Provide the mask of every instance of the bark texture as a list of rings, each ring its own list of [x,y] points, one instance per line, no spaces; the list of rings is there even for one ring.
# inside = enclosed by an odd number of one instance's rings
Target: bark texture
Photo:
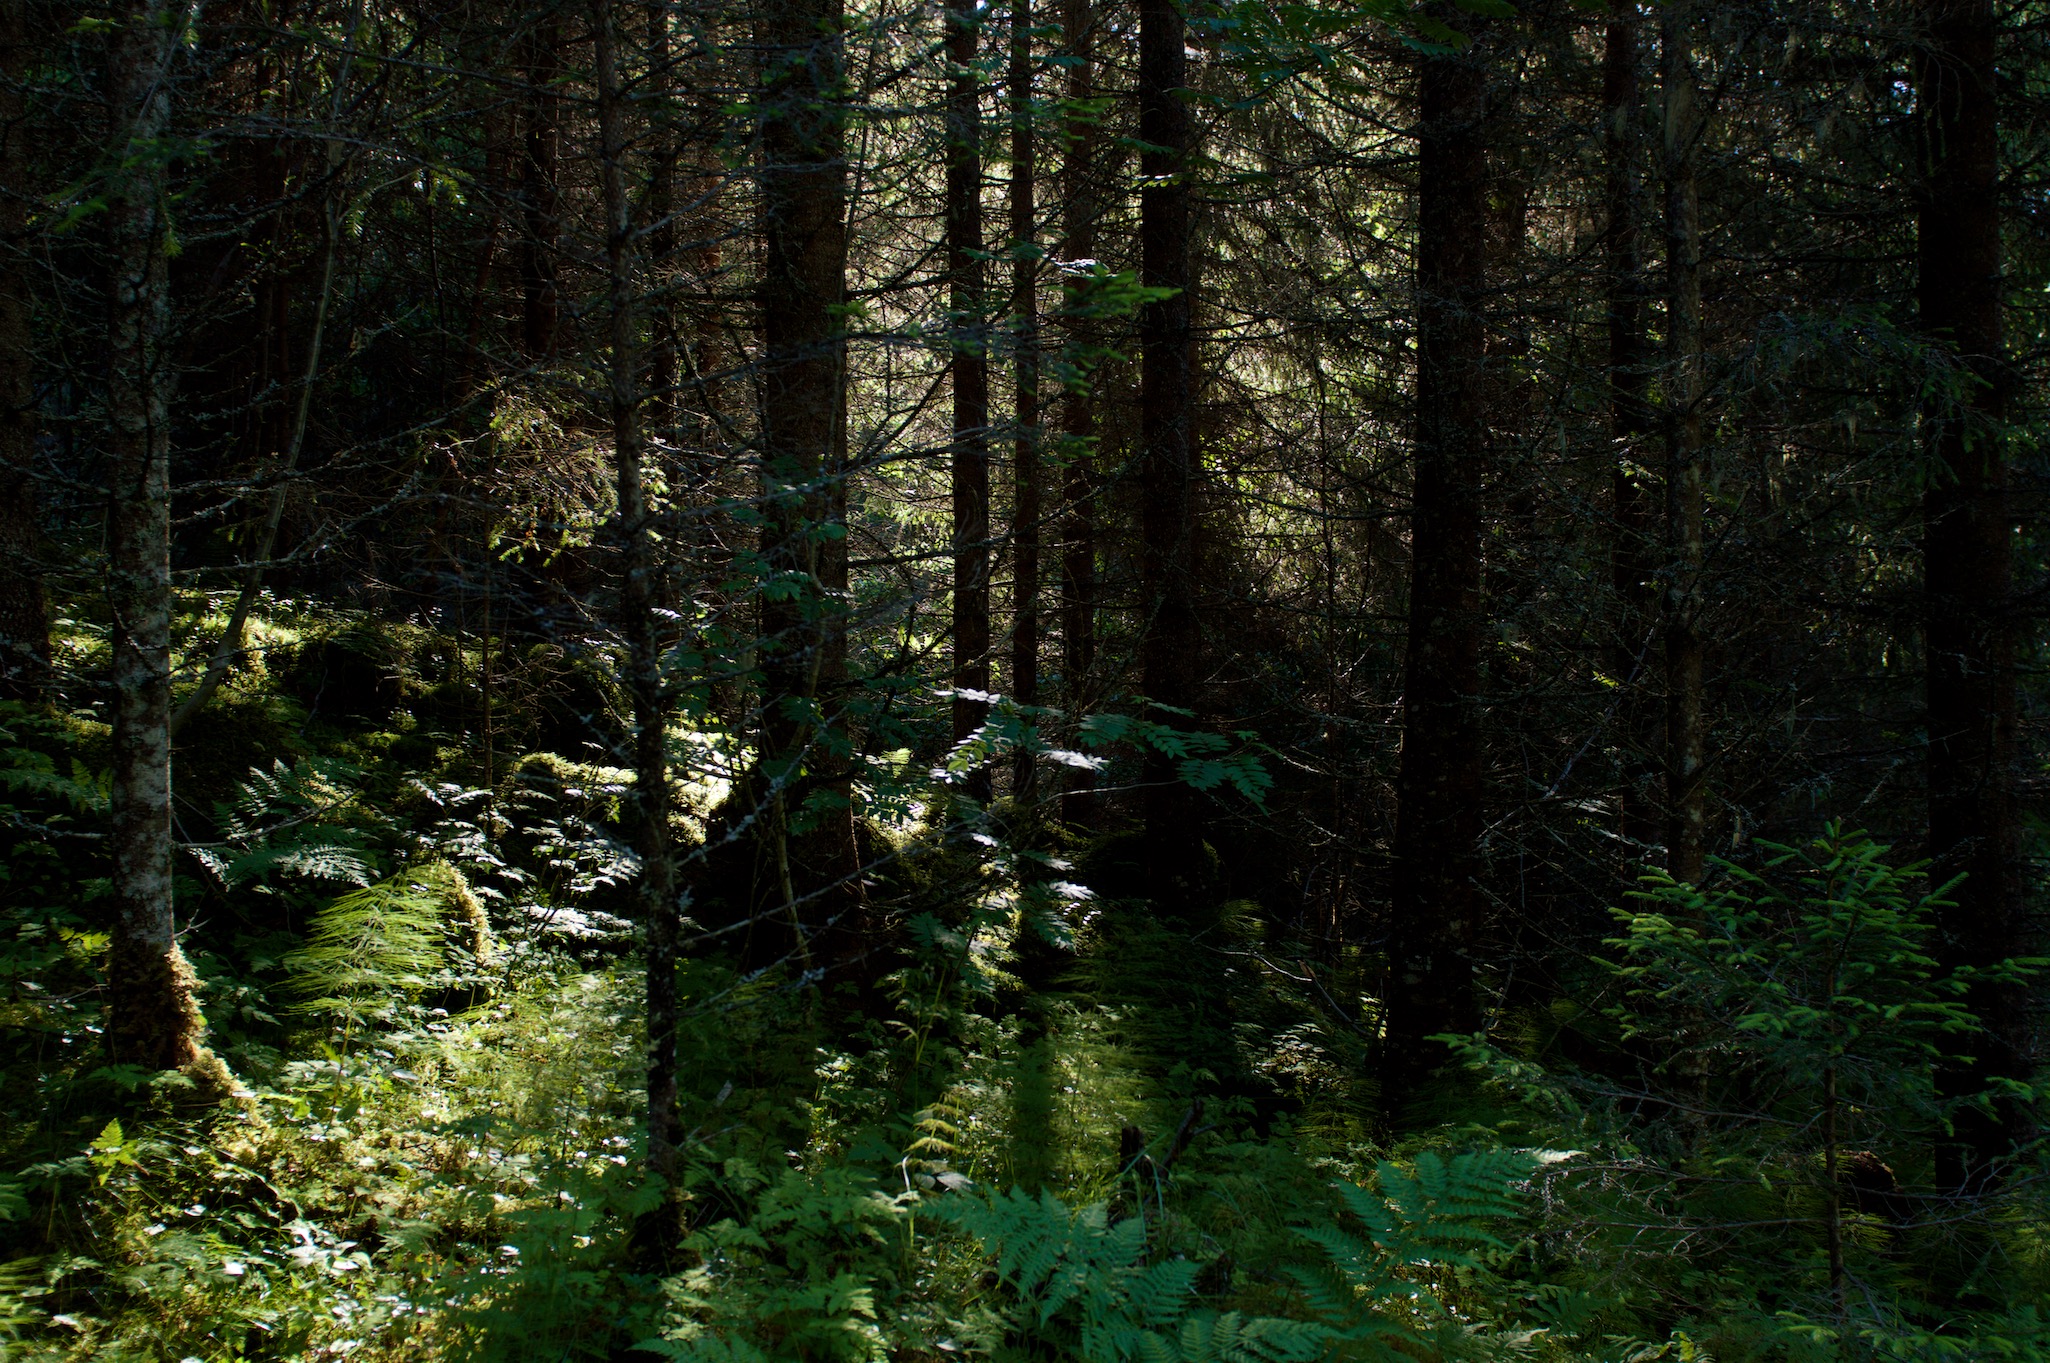
[[[1666,730],[1667,871],[1678,881],[1699,882],[1706,854],[1706,730],[1702,696],[1704,655],[1701,615],[1703,566],[1704,372],[1700,241],[1696,165],[1704,124],[1696,94],[1689,5],[1677,0],[1661,10],[1662,102],[1666,255],[1666,572],[1664,614],[1667,719]]]
[[[1655,533],[1649,471],[1654,423],[1647,396],[1651,351],[1646,322],[1649,282],[1643,262],[1643,191],[1638,32],[1641,20],[1638,0],[1612,0],[1605,35],[1603,82],[1606,220],[1603,244],[1608,285],[1607,315],[1610,428],[1614,449],[1611,569],[1616,612],[1609,669],[1622,694],[1617,722],[1620,777],[1618,831],[1625,841],[1625,879],[1633,878],[1649,848],[1661,838],[1661,803],[1655,755],[1660,749],[1650,685],[1657,609],[1652,552]]]
[[[1403,743],[1398,776],[1394,898],[1387,1008],[1387,1081],[1397,1094],[1444,1060],[1443,1048],[1426,1040],[1435,1033],[1470,1032],[1478,1025],[1472,954],[1482,917],[1480,836],[1485,795],[1480,734],[1483,605],[1482,498],[1488,433],[1483,310],[1490,252],[1487,140],[1489,43],[1481,36],[1463,49],[1421,62],[1415,471],[1412,496],[1409,631],[1404,680]]]
[[[523,233],[521,259],[523,352],[529,361],[546,361],[557,353],[560,325],[559,274],[560,196],[558,170],[560,146],[560,97],[555,87],[563,75],[561,55],[563,32],[559,14],[550,9],[535,24],[529,35],[525,77],[525,128],[521,200]]]
[[[951,70],[946,122],[946,242],[952,339],[951,547],[952,561],[952,682],[958,693],[952,702],[952,733],[957,743],[978,732],[988,714],[987,702],[974,698],[990,688],[989,406],[982,193],[980,85],[975,66],[980,26],[976,0],[957,0],[947,8],[947,53]],[[980,770],[970,781],[971,794],[985,801],[989,795],[989,773]]]
[[[1154,704],[1185,711],[1194,708],[1201,675],[1201,634],[1196,605],[1196,448],[1191,169],[1194,129],[1188,104],[1185,16],[1177,0],[1141,0],[1138,84],[1142,190],[1140,228],[1141,283],[1171,294],[1142,304],[1138,323],[1141,364],[1140,496],[1142,525],[1141,598],[1143,611],[1142,690]],[[1171,760],[1152,752],[1146,761],[1145,844],[1150,893],[1157,904],[1172,912],[1187,912],[1205,894],[1204,851],[1195,792],[1179,779]],[[1155,716],[1184,727],[1192,721],[1171,712]]]
[[[1927,0],[1916,72],[1925,171],[1918,223],[1919,323],[1952,383],[1938,383],[1923,416],[1933,466],[1924,500],[1929,850],[1937,883],[1962,875],[1940,924],[1940,950],[1946,965],[1984,967],[2024,952],[2022,832],[2016,794],[2018,760],[2012,526],[2003,425],[2010,379],[2003,346],[1995,11],[1991,0]],[[1967,996],[1989,1033],[1973,1042],[1977,1063],[1952,1067],[1939,1078],[1952,1097],[1976,1093],[1996,1078],[2026,1078],[2027,1000],[2019,987],[1981,984]],[[2012,1104],[1999,1104],[1991,1115],[1967,1107],[1958,1119],[1958,1138],[1939,1149],[1939,1180],[1953,1189],[1980,1190],[2023,1132]]]
[[[662,673],[657,611],[665,605],[662,574],[644,470],[646,450],[641,413],[640,279],[626,175],[626,139],[614,18],[609,3],[599,0],[592,12],[594,73],[597,97],[608,288],[607,394],[612,431],[621,575],[620,625],[627,649],[626,679],[633,710],[634,844],[638,862],[635,890],[645,934],[647,1015],[646,1065],[648,1162],[650,1170],[674,1188],[678,1140],[676,1049],[677,1027],[676,973],[679,929],[676,868],[670,836],[670,796],[666,741],[668,701]]]
[[[1039,702],[1040,599],[1042,490],[1039,375],[1038,260],[1035,194],[1036,153],[1033,103],[1032,0],[1014,0],[1008,69],[1011,109],[1011,173],[1008,187],[1011,247],[1013,254],[1012,297],[1015,409],[1013,534],[1014,570],[1010,689],[1017,704],[1031,706]],[[1013,795],[1023,803],[1034,797],[1036,769],[1030,754],[1021,750],[1013,768]]]
[[[768,910],[789,932],[754,933],[750,956],[763,960],[762,942],[785,942],[805,970],[852,962],[866,950],[855,921],[859,906],[858,861],[844,776],[847,742],[837,685],[845,676],[844,448],[844,302],[847,259],[843,9],[840,0],[761,0],[756,13],[762,62],[762,239],[761,463],[765,509],[762,548],[770,578],[760,608],[763,691],[756,913]]]
[[[1095,665],[1096,556],[1094,506],[1096,414],[1094,396],[1089,387],[1091,329],[1071,296],[1066,329],[1071,381],[1060,407],[1061,451],[1065,465],[1061,557],[1061,618],[1063,699],[1072,717],[1080,714],[1092,700],[1088,684]],[[1064,202],[1062,254],[1073,270],[1094,259],[1096,230],[1095,178],[1096,124],[1086,116],[1072,113],[1066,126],[1061,175]],[[1081,109],[1093,95],[1093,14],[1088,0],[1064,0],[1062,11],[1063,44],[1068,57],[1066,93],[1071,109]],[[1065,769],[1061,811],[1063,822],[1079,827],[1089,826],[1094,812],[1094,771],[1070,766]]]
[[[173,903],[169,647],[171,607],[169,458],[170,406],[167,192],[172,61],[188,12],[167,0],[135,0],[111,34],[108,73],[115,172],[108,185],[109,281],[107,416],[110,470],[108,598],[113,626],[111,681],[114,699],[110,809],[114,923],[109,942],[107,1048],[112,1060],[152,1070],[191,1068],[202,1057],[203,1024],[193,993],[194,979],[178,945]]]
[[[31,302],[26,254],[28,190],[26,128],[22,87],[31,54],[26,0],[0,0],[0,699],[35,701],[45,690],[51,658],[48,617],[39,562],[42,549],[33,465],[36,434]]]

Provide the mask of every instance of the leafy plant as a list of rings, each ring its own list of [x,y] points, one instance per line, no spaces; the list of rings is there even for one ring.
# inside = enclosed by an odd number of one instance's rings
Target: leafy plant
[[[442,963],[442,897],[410,875],[400,875],[337,898],[316,917],[307,945],[284,958],[299,997],[296,1012],[331,1016],[347,1035],[365,1022],[389,1019],[400,1001],[425,989]]]
[[[1073,1210],[1050,1192],[949,1197],[933,1213],[980,1240],[1016,1301],[1011,1323],[1033,1343],[1095,1363],[1302,1363],[1340,1347],[1394,1360],[1406,1359],[1448,1325],[1470,1333],[1487,1325],[1489,1298],[1473,1292],[1454,1302],[1448,1289],[1456,1283],[1472,1287],[1508,1256],[1512,1247],[1498,1232],[1524,1210],[1519,1188],[1545,1157],[1517,1151],[1481,1151],[1446,1157],[1427,1150],[1407,1169],[1391,1162],[1379,1165],[1379,1192],[1342,1181],[1337,1190],[1365,1235],[1335,1223],[1300,1228],[1298,1235],[1324,1252],[1321,1265],[1290,1267],[1304,1311],[1290,1317],[1219,1308],[1197,1290],[1207,1265],[1186,1257],[1155,1257],[1144,1218],[1113,1219],[1107,1202]]]

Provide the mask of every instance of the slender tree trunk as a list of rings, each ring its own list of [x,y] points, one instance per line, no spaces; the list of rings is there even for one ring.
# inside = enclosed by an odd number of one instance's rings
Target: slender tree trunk
[[[814,773],[844,759],[845,727],[821,700],[821,681],[843,666],[844,603],[833,594],[844,570],[824,549],[844,527],[836,524],[844,431],[845,197],[844,20],[841,0],[759,0],[756,12],[762,62],[762,275],[761,458],[764,503],[763,555],[773,590],[764,590],[760,604],[763,738],[760,768],[765,846],[760,862],[768,893],[756,893],[756,905],[779,905],[802,965],[813,967],[810,940],[820,926],[841,923],[859,902],[851,812],[827,789],[828,809],[805,808]]]
[[[1012,19],[1009,68],[1011,119],[1010,233],[1014,257],[1012,311],[1015,329],[1015,414],[1013,540],[1015,563],[1011,694],[1021,706],[1039,704],[1041,498],[1038,281],[1039,257],[1036,236],[1035,146],[1031,0],[1015,0]],[[1014,795],[1023,804],[1035,795],[1035,765],[1030,754],[1021,750],[1014,767]]]
[[[2003,425],[2011,378],[2004,354],[1995,49],[1998,25],[1992,0],[1925,0],[1916,72],[1925,172],[1918,223],[1919,307],[1921,329],[1937,352],[1954,364],[1955,389],[1938,388],[1925,407],[1924,422],[1935,471],[1924,498],[1928,756],[1929,848],[1937,883],[1963,875],[1941,920],[1940,945],[1946,965],[1982,968],[2026,952],[2022,829],[2016,795],[2018,748],[2011,512]],[[2017,987],[1980,984],[1967,997],[1989,1032],[1973,1042],[1977,1063],[1951,1067],[1940,1077],[1947,1094],[1963,1098],[1999,1078],[2026,1079],[2027,999]],[[1958,1116],[1958,1138],[1940,1147],[1938,1177],[1949,1187],[1979,1192],[2023,1133],[2015,1105],[2002,1102],[1991,1115],[1967,1107]]]
[[[107,1048],[113,1061],[159,1070],[192,1067],[202,1058],[203,1023],[193,995],[194,978],[177,942],[173,895],[170,746],[170,575],[169,406],[173,384],[165,340],[169,324],[167,187],[171,65],[189,11],[171,0],[133,0],[112,35],[108,76],[115,170],[107,186],[110,245],[107,412],[111,461],[108,594],[113,627],[112,672],[114,707],[110,809],[114,923],[109,942]]]
[[[496,310],[497,294],[493,279],[497,272],[498,250],[510,195],[508,163],[512,159],[510,117],[495,106],[486,110],[481,119],[484,159],[479,188],[486,205],[487,221],[471,286],[471,302],[465,326],[464,388],[475,388],[484,365],[487,339],[484,328]]]
[[[646,259],[657,281],[668,275],[677,246],[675,183],[680,148],[674,128],[675,101],[671,95],[676,80],[670,7],[666,0],[656,0],[646,6],[650,92],[646,99],[649,108],[652,161],[646,198]],[[681,350],[673,289],[658,288],[651,299],[645,392],[660,425],[673,422],[678,403],[678,386]]]
[[[531,361],[544,361],[556,355],[559,338],[559,257],[560,197],[558,170],[560,135],[560,98],[554,86],[561,79],[563,32],[559,14],[551,8],[536,22],[528,40],[524,162],[521,191],[523,230],[521,269],[523,291],[522,334],[524,355]]]
[[[1702,696],[1704,651],[1700,617],[1703,562],[1703,345],[1696,161],[1704,122],[1697,106],[1688,0],[1673,0],[1661,10],[1661,30],[1667,296],[1666,465],[1667,572],[1664,613],[1667,703],[1667,870],[1677,881],[1699,882],[1706,854],[1705,733]]]
[[[1417,411],[1411,538],[1409,633],[1404,682],[1404,731],[1398,778],[1394,900],[1387,1007],[1387,1080],[1396,1096],[1445,1058],[1432,1034],[1472,1032],[1479,1025],[1471,959],[1482,916],[1480,838],[1485,790],[1480,737],[1483,582],[1481,490],[1486,467],[1488,384],[1482,316],[1489,252],[1488,161],[1486,139],[1489,45],[1481,37],[1459,52],[1423,58],[1420,72]],[[1463,29],[1483,27],[1461,14]]]
[[[1636,875],[1646,849],[1660,838],[1656,765],[1651,755],[1661,748],[1650,703],[1650,655],[1657,611],[1651,554],[1655,526],[1646,472],[1653,421],[1647,395],[1651,350],[1645,327],[1649,282],[1643,264],[1641,145],[1638,32],[1641,17],[1638,0],[1612,0],[1605,36],[1603,99],[1604,103],[1607,219],[1604,236],[1608,299],[1608,368],[1614,467],[1612,477],[1613,538],[1611,564],[1616,613],[1609,668],[1615,684],[1624,689],[1618,721],[1621,776],[1618,831],[1625,840],[1625,879]]]
[[[1088,380],[1093,329],[1077,314],[1068,321],[1068,350],[1078,375],[1061,401],[1061,435],[1065,467],[1062,539],[1062,642],[1063,700],[1074,718],[1093,700],[1087,689],[1095,665],[1096,561],[1094,506],[1095,404]],[[1063,256],[1070,262],[1094,260],[1096,204],[1093,160],[1096,148],[1095,121],[1076,113],[1069,118],[1063,152]],[[1069,59],[1066,93],[1072,109],[1079,110],[1094,96],[1092,14],[1089,0],[1062,0],[1063,43]],[[1066,767],[1062,805],[1062,821],[1079,828],[1091,825],[1094,813],[1094,771],[1088,768]]]
[[[1196,450],[1190,162],[1195,132],[1188,105],[1185,17],[1178,0],[1140,0],[1138,93],[1142,180],[1140,234],[1142,285],[1173,292],[1142,305],[1139,320],[1141,379],[1142,661],[1142,689],[1153,703],[1187,712],[1197,702],[1201,637],[1195,602]],[[1205,893],[1203,849],[1195,795],[1164,756],[1151,752],[1146,766],[1145,845],[1151,894],[1157,903],[1185,912]],[[1160,717],[1180,726],[1190,721],[1171,712]]]
[[[679,924],[675,859],[671,848],[666,728],[668,710],[657,621],[665,596],[643,465],[646,448],[641,419],[638,263],[626,176],[626,146],[615,23],[610,0],[596,0],[591,17],[605,223],[609,336],[606,370],[618,511],[615,528],[621,553],[621,628],[627,647],[626,679],[633,709],[635,848],[639,863],[635,887],[646,940],[647,1051],[646,1062],[648,1163],[652,1172],[674,1188],[678,1137],[676,1054],[677,1018],[676,974]]]
[[[953,407],[951,458],[952,514],[952,680],[957,692],[986,693],[990,685],[988,381],[982,194],[980,88],[975,66],[980,26],[976,0],[949,0],[946,50],[952,71],[946,130],[946,236],[952,339],[951,375]],[[977,732],[987,717],[987,702],[957,693],[952,705],[953,738],[958,743]],[[989,798],[988,773],[978,772],[970,789],[979,800]]]
[[[26,237],[28,189],[25,105],[22,88],[31,55],[26,0],[0,0],[0,699],[40,700],[48,684],[51,655],[48,618],[40,568],[41,540],[33,466],[35,439],[34,355]]]

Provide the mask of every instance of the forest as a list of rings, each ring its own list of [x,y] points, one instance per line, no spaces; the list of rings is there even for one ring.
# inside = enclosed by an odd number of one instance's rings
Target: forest
[[[664,1360],[692,1363],[1817,1363],[2050,1359],[2049,682],[2050,4],[2024,0],[0,0],[0,1360]]]

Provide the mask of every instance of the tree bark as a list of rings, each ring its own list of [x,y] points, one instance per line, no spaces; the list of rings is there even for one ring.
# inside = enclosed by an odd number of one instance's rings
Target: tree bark
[[[980,24],[976,0],[951,0],[947,10],[947,53],[951,71],[946,127],[946,236],[951,326],[952,441],[951,448],[952,528],[952,681],[957,693],[952,704],[952,734],[957,744],[975,734],[987,719],[988,703],[975,697],[990,688],[988,376],[982,195],[980,88],[975,67]],[[970,780],[970,792],[979,800],[989,799],[988,771],[979,769]]]
[[[1071,292],[1067,336],[1069,362],[1075,372],[1061,403],[1061,439],[1064,464],[1061,609],[1063,700],[1074,721],[1092,700],[1088,687],[1095,664],[1096,555],[1094,510],[1095,406],[1088,375],[1093,332]],[[1096,151],[1095,121],[1084,113],[1070,113],[1063,153],[1063,257],[1070,262],[1094,261],[1097,210],[1093,159]],[[1063,43],[1069,59],[1066,94],[1072,110],[1079,110],[1094,96],[1092,15],[1089,0],[1063,0]],[[1077,828],[1089,827],[1094,815],[1094,771],[1084,766],[1065,768],[1061,819]]]
[[[1408,649],[1405,663],[1403,744],[1398,774],[1394,901],[1387,1008],[1387,1080],[1396,1097],[1445,1058],[1433,1034],[1471,1032],[1479,1025],[1471,959],[1482,916],[1480,838],[1485,791],[1480,737],[1483,582],[1481,489],[1486,468],[1488,384],[1482,316],[1489,254],[1487,118],[1489,46],[1479,35],[1458,52],[1423,58],[1420,71],[1418,291],[1418,356]]]
[[[1140,0],[1138,93],[1142,183],[1140,217],[1141,284],[1172,292],[1142,304],[1138,326],[1141,355],[1141,515],[1142,687],[1149,701],[1171,709],[1158,717],[1184,727],[1198,696],[1201,636],[1196,608],[1196,450],[1190,160],[1195,135],[1188,105],[1185,17],[1178,0]],[[1205,893],[1203,847],[1195,795],[1165,756],[1150,751],[1146,762],[1145,847],[1151,894],[1157,904],[1185,912]]]
[[[1651,552],[1655,531],[1647,471],[1653,422],[1647,394],[1651,352],[1645,321],[1649,282],[1643,265],[1641,145],[1638,30],[1641,18],[1638,0],[1612,0],[1606,29],[1603,76],[1607,218],[1604,235],[1611,437],[1613,446],[1611,571],[1616,613],[1608,666],[1615,684],[1623,689],[1618,720],[1620,782],[1617,830],[1624,840],[1625,880],[1635,877],[1647,849],[1661,836],[1656,754],[1661,748],[1651,696],[1651,649],[1657,613]]]
[[[674,48],[670,6],[662,0],[646,5],[648,49],[651,161],[646,200],[646,258],[658,280],[672,268],[677,245],[676,202],[676,169],[681,150],[672,122],[675,112]],[[673,423],[677,406],[681,348],[673,290],[659,289],[653,293],[645,371],[645,400],[661,426]]]
[[[831,774],[847,758],[845,725],[821,687],[844,670],[844,537],[843,482],[846,228],[845,203],[844,15],[841,0],[759,0],[756,17],[762,60],[762,328],[760,441],[764,505],[763,554],[768,578],[761,597],[762,755],[758,772],[764,840],[755,905],[773,905],[795,937],[794,950],[802,966],[815,969],[811,939],[844,923],[860,904],[851,810]],[[849,954],[863,949],[858,939],[845,945]]]
[[[564,39],[559,15],[551,8],[537,21],[528,38],[526,69],[524,157],[521,190],[523,233],[521,261],[523,353],[531,363],[552,359],[558,350],[560,322],[559,273],[560,194],[558,172],[560,137],[560,98],[554,87],[562,76],[561,47]]]
[[[678,1139],[676,1052],[677,1026],[676,972],[679,930],[676,867],[671,844],[666,729],[669,705],[662,674],[657,612],[664,604],[662,573],[643,465],[646,448],[641,420],[640,287],[625,163],[626,149],[616,29],[610,0],[597,0],[591,16],[605,224],[609,336],[606,376],[618,510],[615,526],[621,558],[621,629],[627,648],[626,680],[633,710],[634,844],[639,864],[634,887],[645,934],[647,1027],[646,1064],[648,1162],[650,1170],[674,1190]]]
[[[32,313],[27,256],[28,155],[23,85],[31,56],[26,0],[0,0],[0,699],[34,702],[46,694],[51,656],[48,614],[39,562],[42,547],[34,469],[36,414]]]
[[[2004,354],[1995,49],[1998,25],[1992,0],[1926,0],[1915,74],[1924,164],[1918,222],[1918,321],[1934,353],[1948,362],[1956,386],[1935,384],[1922,417],[1933,465],[1923,504],[1926,625],[1929,851],[1937,884],[1963,875],[1941,917],[1939,943],[1945,965],[1983,968],[2025,952],[2023,847],[2017,796],[2018,741],[2011,513],[2003,426],[2011,378]],[[1973,1041],[1976,1063],[1948,1066],[1939,1079],[1952,1098],[1976,1094],[1997,1078],[2026,1079],[2027,998],[2019,987],[1981,983],[1966,998],[1988,1029]],[[1957,1139],[1940,1146],[1938,1176],[1948,1187],[1981,1191],[2022,1134],[2015,1105],[2002,1102],[1991,1115],[1968,1107],[1959,1114]]]
[[[1037,244],[1031,0],[1015,0],[1010,37],[1009,76],[1011,107],[1010,237],[1013,256],[1012,309],[1015,331],[1015,414],[1013,536],[1014,567],[1011,693],[1018,704],[1031,707],[1039,703],[1041,496],[1038,281],[1039,259]],[[1027,804],[1035,795],[1036,766],[1030,753],[1021,748],[1014,763],[1013,788],[1015,799]]]
[[[173,385],[165,336],[169,327],[167,194],[172,60],[189,11],[171,0],[133,0],[111,35],[108,75],[114,171],[107,186],[110,243],[107,408],[111,462],[108,595],[113,626],[112,679],[114,706],[110,808],[114,923],[108,950],[108,1017],[105,1038],[110,1059],[151,1070],[188,1069],[202,1058],[203,1023],[194,998],[194,978],[178,944],[173,901],[170,740],[170,566],[169,407]]]
[[[1704,872],[1707,841],[1705,783],[1706,735],[1702,696],[1704,647],[1700,621],[1703,562],[1703,344],[1696,161],[1704,123],[1697,104],[1690,32],[1691,7],[1683,0],[1674,0],[1661,10],[1662,85],[1667,293],[1666,470],[1667,569],[1664,608],[1667,721],[1667,871],[1678,881],[1697,883]]]

